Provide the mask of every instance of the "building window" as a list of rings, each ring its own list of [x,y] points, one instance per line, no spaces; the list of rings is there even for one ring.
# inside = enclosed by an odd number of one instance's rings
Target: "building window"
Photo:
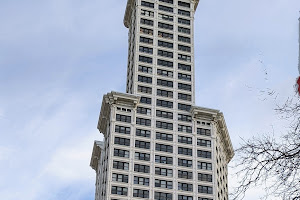
[[[210,163],[202,162],[198,162],[198,169],[209,170],[211,171],[212,169],[212,164]]]
[[[181,15],[190,17],[190,12],[188,11],[183,10],[179,9],[178,10],[178,14]]]
[[[190,25],[190,20],[185,19],[181,18],[178,18],[178,23],[180,23],[186,25]]]
[[[122,115],[118,114],[116,114],[116,120],[119,121],[124,122],[131,123],[131,116]]]
[[[191,71],[191,65],[187,65],[178,63],[178,69],[186,71]]]
[[[114,149],[114,156],[122,157],[129,158],[129,151],[125,150],[118,149]]]
[[[169,108],[173,108],[173,102],[161,100],[157,99],[157,106]]]
[[[167,193],[159,192],[155,192],[154,197],[155,200],[172,200],[172,193]]]
[[[191,101],[191,95],[188,94],[178,93],[178,99],[184,100]]]
[[[173,43],[171,43],[163,41],[158,40],[158,46],[163,47],[169,48],[173,48]]]
[[[113,168],[116,169],[120,169],[128,171],[129,167],[129,163],[118,161],[113,161]]]
[[[191,52],[191,47],[182,45],[178,45],[178,50],[179,50],[187,52]]]
[[[163,76],[169,77],[173,77],[173,73],[174,72],[165,70],[157,69],[157,74]]]
[[[151,98],[145,97],[141,97],[140,102],[140,103],[147,104],[151,104],[152,101]]]
[[[171,58],[173,58],[173,53],[171,52],[160,50],[158,50],[158,55],[161,56]]]
[[[178,83],[178,89],[189,91],[191,91],[191,85],[188,84]]]
[[[191,32],[189,28],[179,27],[178,28],[178,32],[188,34],[192,33]]]
[[[173,141],[173,135],[171,134],[169,134],[157,132],[156,135],[156,139],[164,140],[169,141]]]
[[[173,146],[169,145],[160,144],[156,143],[155,149],[156,151],[160,151],[164,152],[173,153]]]
[[[139,49],[139,51],[144,53],[153,54],[153,49],[151,48],[146,47],[142,46],[140,46]]]
[[[152,88],[151,87],[147,87],[138,85],[138,92],[150,94],[152,94]]]
[[[155,174],[158,175],[164,176],[173,177],[173,170],[171,169],[156,167],[155,168]]]
[[[143,43],[149,44],[153,44],[153,39],[144,37],[141,36],[140,38],[140,42]]]
[[[151,126],[151,120],[150,119],[136,118],[136,124],[146,126]]]
[[[209,151],[198,150],[197,152],[197,156],[202,158],[206,158],[211,159],[211,152]]]
[[[173,0],[160,0],[158,1],[163,2],[173,4]]]
[[[156,127],[159,128],[164,129],[173,130],[173,125],[174,124],[165,122],[157,121],[156,122]]]
[[[143,198],[147,198],[148,200],[149,196],[149,190],[134,189],[133,192],[133,196],[136,197]]]
[[[157,61],[157,65],[160,65],[161,66],[173,68],[173,62],[163,60],[159,59]]]
[[[126,146],[130,146],[130,139],[121,138],[119,137],[115,137],[114,142],[114,144],[122,145]]]
[[[207,174],[199,173],[198,175],[198,179],[199,181],[212,182],[212,175],[211,174]]]
[[[136,140],[135,143],[135,147],[137,148],[150,149],[150,142],[148,142]]]
[[[169,81],[160,79],[157,79],[157,85],[168,87],[173,87],[173,81]]]
[[[212,187],[208,186],[206,186],[198,185],[198,192],[201,193],[209,194],[213,194]]]
[[[214,199],[206,198],[198,197],[198,200],[212,200]]]
[[[197,145],[200,146],[207,147],[211,147],[211,141],[210,140],[198,139],[197,140]]]
[[[128,175],[120,174],[113,173],[112,176],[112,181],[114,181],[128,183]]]
[[[172,91],[168,91],[159,89],[157,89],[157,96],[160,96],[172,98],[173,96],[173,92]]]
[[[153,78],[149,77],[138,75],[138,81],[141,82],[148,83],[152,83],[152,79]]]
[[[182,2],[183,1],[178,1],[178,5],[183,7],[190,8],[190,3]]]
[[[192,138],[190,137],[178,136],[178,142],[181,143],[188,144],[192,144]]]
[[[178,59],[181,60],[188,62],[191,62],[191,56],[180,54],[178,54]]]
[[[173,12],[173,8],[172,7],[162,6],[164,5],[159,5],[159,10],[165,11],[168,12]]]
[[[191,179],[193,179],[193,172],[186,171],[178,170],[178,178]]]
[[[128,188],[124,187],[112,186],[111,191],[112,194],[123,195],[123,196],[127,196],[128,190]]]
[[[173,187],[173,182],[172,181],[168,181],[164,180],[155,179],[155,187],[159,187],[163,188],[172,189]]]
[[[169,33],[165,33],[165,32],[158,31],[158,37],[160,37],[168,39],[173,39],[173,34]],[[152,34],[153,36],[153,32],[152,30]]]
[[[178,195],[178,200],[193,200],[193,197],[192,196]]]
[[[187,155],[192,156],[192,149],[180,147],[178,147],[178,154]]]
[[[178,166],[188,167],[192,167],[192,160],[180,159],[179,157],[178,162]]]
[[[148,26],[153,26],[153,21],[151,20],[141,18],[140,21],[141,24],[150,25]]]
[[[179,36],[178,34],[178,41],[184,42],[187,43],[191,43],[191,39],[189,37]]]
[[[136,172],[149,173],[150,171],[150,167],[146,165],[135,164],[134,167],[134,171]]]
[[[139,56],[139,60],[140,62],[151,63],[152,65],[152,58],[151,57]]]
[[[178,126],[178,131],[188,133],[192,133],[192,127],[191,126],[179,125]]]
[[[179,110],[190,111],[191,107],[191,105],[189,105],[178,103],[178,108]]]
[[[135,155],[135,159],[139,160],[150,161],[150,154],[146,153],[144,153],[136,152]]]
[[[149,178],[141,177],[134,176],[134,184],[144,185],[149,186]]]
[[[148,130],[136,129],[136,136],[138,136],[150,138],[151,134],[151,131]]]
[[[142,9],[141,10],[141,15],[147,16],[150,17],[154,17],[154,12]]]
[[[157,110],[156,112],[156,116],[159,117],[170,119],[173,119],[173,113],[171,112],[169,112]]]
[[[178,190],[189,191],[193,191],[193,184],[184,183],[180,183],[179,181],[178,186]]]
[[[192,117],[188,115],[180,114],[178,114],[178,120],[182,121],[191,122],[192,121]]]
[[[158,13],[158,18],[162,20],[171,21],[173,21],[173,16],[168,15],[164,14]]]
[[[173,30],[173,25],[164,23],[158,22],[158,27],[163,29],[172,30]]]
[[[116,125],[115,128],[115,132],[125,134],[130,134],[130,127],[128,127]]]
[[[140,72],[142,72],[152,74],[152,68],[150,67],[143,66],[139,65],[138,70]]]
[[[191,75],[186,74],[178,73],[178,79],[179,79],[187,81],[191,81]]]
[[[154,8],[154,3],[147,2],[145,1],[141,1],[141,5],[146,7],[153,8]]]
[[[152,29],[148,29],[146,28],[140,27],[140,33],[146,34],[149,35],[153,35],[153,30]]]
[[[151,115],[151,109],[150,108],[138,107],[137,108],[137,113],[141,114],[150,115]]]
[[[173,158],[171,157],[162,156],[158,155],[155,155],[155,162],[158,163],[167,164],[171,164],[172,166],[173,162]]]
[[[211,130],[210,129],[198,128],[197,129],[197,133],[198,135],[211,136]]]

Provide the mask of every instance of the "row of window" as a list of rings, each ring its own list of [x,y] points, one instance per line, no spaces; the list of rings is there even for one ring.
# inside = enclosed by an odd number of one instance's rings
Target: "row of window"
[[[158,31],[158,37],[160,37],[168,39],[173,39],[173,35],[172,33],[168,33],[160,31]],[[141,33],[149,35],[153,35],[153,30],[148,28],[140,27],[140,33]],[[191,38],[184,36],[182,36],[178,35],[178,41],[186,43],[191,43]],[[182,27],[178,27],[178,32],[186,33],[190,33],[190,29],[184,28]],[[161,26],[163,26],[162,24]]]
[[[165,70],[159,69],[157,69],[157,74],[160,75],[169,77],[173,77],[173,73],[174,72]],[[150,73],[150,74],[152,73],[152,69],[151,67],[143,66],[139,65],[138,70],[141,72]],[[191,71],[191,67],[190,65],[186,65],[178,63],[178,69],[181,70],[187,71]],[[139,56],[141,57],[140,60],[146,60],[144,59],[148,60],[149,59],[143,58],[145,56]],[[178,73],[178,78],[180,78],[184,75],[179,75]],[[185,78],[181,78],[184,80],[185,80]],[[152,63],[152,59],[151,57],[151,61]],[[172,65],[173,67],[173,64]]]
[[[158,175],[173,177],[173,170],[171,169],[161,168],[159,167],[155,167],[155,174]],[[112,181],[128,183],[128,175],[113,173],[112,176]],[[134,179],[134,184],[137,184],[149,186],[149,178],[135,176]],[[193,172],[187,171],[178,170],[178,178],[191,179],[193,179]],[[208,182],[212,182],[212,176],[213,175],[209,174],[198,173],[198,180],[201,181]],[[158,184],[162,185],[162,184],[169,185],[167,184],[162,182],[161,180],[157,180],[155,183],[156,188],[157,187],[161,187],[162,186],[157,186]],[[170,185],[172,185],[173,184],[168,184]]]
[[[157,163],[173,165],[173,157],[163,156],[159,155],[155,155],[155,162]],[[128,171],[129,167],[129,163],[120,161],[113,161],[113,168],[117,169],[121,169],[127,171]],[[212,169],[212,163],[202,162],[199,161],[197,165],[198,169],[207,170],[211,171]],[[178,166],[188,167],[192,167],[192,160],[182,159],[178,158]],[[149,166],[135,164],[135,171],[139,172],[148,173],[149,173]],[[140,167],[141,166],[143,167]]]
[[[173,135],[171,134],[169,134],[157,132],[156,135],[156,139],[171,141],[173,141]],[[125,134],[130,134],[130,127],[128,127],[116,125],[115,128],[115,132]],[[136,129],[136,134],[137,136],[146,137],[150,138],[151,134],[152,133],[148,130]],[[211,147],[211,142],[210,140],[200,139],[198,137],[197,141],[197,145],[199,146],[206,147]],[[182,136],[178,136],[178,142],[186,144],[192,144],[192,138],[190,137]],[[159,117],[164,116],[165,118],[169,117],[170,119],[172,113],[163,111],[159,111],[157,115]],[[210,130],[208,129],[202,129],[203,130],[206,132],[210,132]],[[183,130],[183,127],[181,127],[179,128]],[[198,129],[198,130],[202,130],[200,129]],[[181,115],[180,113],[179,116]]]
[[[159,10],[162,10],[168,12],[173,12],[173,8],[171,7],[160,5],[158,6]],[[151,3],[146,1],[142,1],[141,4],[143,6],[151,8],[154,8],[154,3]],[[178,2],[178,6],[180,6],[186,8],[190,8],[190,3],[179,1]],[[161,2],[172,4],[173,4],[173,0],[158,0]]]
[[[124,187],[116,186],[112,186],[111,191],[112,194],[127,196],[128,192],[128,188]],[[134,197],[145,198],[149,198],[149,190],[135,189],[133,189],[133,195]],[[155,180],[155,187],[161,187],[171,189],[173,188],[172,182],[163,180]],[[172,200],[172,194],[159,192],[155,192],[155,196],[154,199],[161,200]],[[201,193],[207,194],[211,194],[213,193],[212,188],[213,187],[207,186],[198,185],[198,192]],[[188,191],[193,191],[193,186],[192,184],[182,183],[178,183],[178,188],[179,190]],[[182,199],[186,197],[181,197],[184,196],[178,197]]]

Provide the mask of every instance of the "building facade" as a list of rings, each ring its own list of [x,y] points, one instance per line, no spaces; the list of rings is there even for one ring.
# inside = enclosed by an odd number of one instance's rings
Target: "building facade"
[[[104,135],[104,141],[95,141],[90,165],[96,172],[96,185],[95,200],[124,200],[140,199],[163,200],[228,200],[227,166],[234,154],[231,142],[223,114],[217,110],[195,106],[194,51],[194,16],[199,0],[128,0],[123,24],[129,29],[128,40],[129,44],[128,53],[127,82],[126,93],[111,92],[104,95],[97,129]]]

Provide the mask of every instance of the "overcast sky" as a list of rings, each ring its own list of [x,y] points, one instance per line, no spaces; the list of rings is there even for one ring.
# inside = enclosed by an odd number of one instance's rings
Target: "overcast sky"
[[[89,0],[85,1],[75,0],[0,0],[0,199],[7,200],[23,199],[28,200],[92,200],[94,196],[95,173],[89,166],[90,157],[94,140],[101,140],[102,136],[96,128],[103,94],[113,91],[125,92],[127,55],[127,41],[128,31],[123,24],[123,17],[126,6],[126,0]],[[297,65],[298,59],[298,21],[300,6],[300,0],[200,0],[195,17],[195,52],[196,84],[196,105],[223,110],[234,148],[238,147],[242,137],[246,138],[275,130],[275,134],[280,135],[285,129],[286,124],[275,115],[273,110],[276,102],[281,102],[293,93],[293,86],[298,75]],[[276,90],[276,101],[259,91],[268,89]],[[257,199],[259,192],[254,190],[247,193],[246,200]],[[234,178],[229,179],[234,183]]]

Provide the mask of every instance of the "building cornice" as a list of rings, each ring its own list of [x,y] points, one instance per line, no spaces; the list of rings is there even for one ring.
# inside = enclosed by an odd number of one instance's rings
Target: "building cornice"
[[[218,110],[207,108],[195,106],[194,105],[191,109],[192,116],[195,118],[200,119],[207,120],[211,120],[215,122],[217,126],[218,130],[218,134],[220,134],[221,141],[223,145],[224,151],[225,149],[226,159],[227,163],[229,163],[231,159],[232,159],[234,155],[234,151],[229,134],[226,123],[224,117],[223,113]]]
[[[92,154],[90,164],[91,168],[95,170],[97,172],[99,160],[101,156],[101,153],[104,148],[104,142],[98,141],[94,141],[93,151]]]
[[[130,21],[134,6],[135,6],[135,0],[128,0],[127,2],[126,9],[124,17],[123,22],[126,28],[129,28],[130,24]],[[193,3],[194,1],[194,11],[196,11],[199,1],[200,0],[192,0]]]
[[[137,108],[136,107],[139,102],[140,98],[139,96],[125,93],[121,93],[112,91],[113,92],[107,93],[107,94],[103,96],[102,104],[97,127],[98,128],[100,132],[104,134],[104,137],[106,137],[107,127],[109,120],[111,108],[111,106],[115,104],[116,105],[125,106],[133,108]]]

